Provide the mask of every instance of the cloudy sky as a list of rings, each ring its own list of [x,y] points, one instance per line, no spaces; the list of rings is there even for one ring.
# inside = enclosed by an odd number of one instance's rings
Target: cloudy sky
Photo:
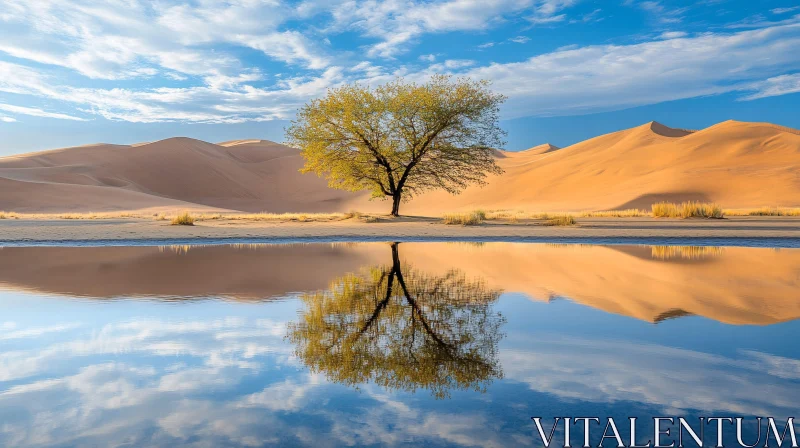
[[[357,81],[374,85],[401,76],[409,80],[423,80],[432,73],[450,73],[492,80],[494,89],[510,97],[503,110],[504,126],[510,131],[508,149],[520,149],[547,141],[560,145],[653,120],[677,127],[700,128],[728,118],[774,122],[800,128],[800,8],[794,0],[700,0],[315,0],[0,0],[0,156],[35,149],[99,142],[130,143],[183,135],[215,141],[237,138],[283,139],[283,128],[299,106],[338,84]]]

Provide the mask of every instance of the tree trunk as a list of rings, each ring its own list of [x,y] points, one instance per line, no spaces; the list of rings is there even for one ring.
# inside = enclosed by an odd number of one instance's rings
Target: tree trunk
[[[391,214],[391,216],[399,216],[399,208],[401,200],[401,194],[402,193],[398,192],[392,196],[393,200],[393,204]]]

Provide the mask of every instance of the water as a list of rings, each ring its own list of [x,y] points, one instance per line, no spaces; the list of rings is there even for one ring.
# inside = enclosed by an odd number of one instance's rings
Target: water
[[[626,426],[628,417],[770,416],[784,419],[797,413],[800,396],[800,250],[738,247],[602,246],[507,243],[408,243],[131,247],[5,247],[0,254],[0,446],[542,446],[531,417],[585,416],[612,417]],[[745,441],[756,441],[755,425],[745,426]],[[652,425],[643,425],[644,441],[652,437]],[[582,433],[574,427],[574,446],[581,445]],[[596,447],[603,427],[592,429]],[[707,446],[713,445],[714,429],[706,433]]]

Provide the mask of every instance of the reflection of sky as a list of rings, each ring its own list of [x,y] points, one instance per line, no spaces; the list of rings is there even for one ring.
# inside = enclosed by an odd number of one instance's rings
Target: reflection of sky
[[[492,384],[485,395],[470,391],[454,392],[450,400],[435,400],[424,390],[414,394],[387,391],[369,383],[357,390],[326,382],[324,375],[311,375],[293,355],[293,348],[283,339],[287,322],[297,319],[298,303],[292,300],[258,304],[218,302],[170,303],[128,300],[101,302],[67,300],[4,292],[0,296],[0,430],[1,446],[145,445],[149,446],[386,445],[518,446],[535,443],[530,415],[654,416],[726,413],[778,417],[793,413],[800,398],[800,354],[784,337],[798,332],[798,322],[765,327],[732,327],[689,316],[655,325],[594,310],[565,301],[535,303],[507,294],[496,306],[508,319],[499,357],[506,377]]]

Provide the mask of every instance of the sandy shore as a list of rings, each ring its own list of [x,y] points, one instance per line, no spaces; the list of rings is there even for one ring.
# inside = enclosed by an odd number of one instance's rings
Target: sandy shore
[[[23,243],[114,241],[168,240],[198,242],[225,239],[283,240],[292,239],[390,240],[425,239],[507,240],[512,239],[652,239],[669,238],[750,239],[767,238],[790,240],[796,240],[800,246],[800,217],[736,217],[722,220],[631,218],[581,218],[575,227],[548,227],[535,223],[515,224],[499,222],[488,222],[478,226],[453,226],[441,224],[436,218],[408,217],[371,223],[349,220],[333,222],[271,222],[214,220],[201,222],[193,226],[173,226],[164,221],[125,219],[83,220],[36,220],[8,219],[0,220],[0,244],[11,245]]]

